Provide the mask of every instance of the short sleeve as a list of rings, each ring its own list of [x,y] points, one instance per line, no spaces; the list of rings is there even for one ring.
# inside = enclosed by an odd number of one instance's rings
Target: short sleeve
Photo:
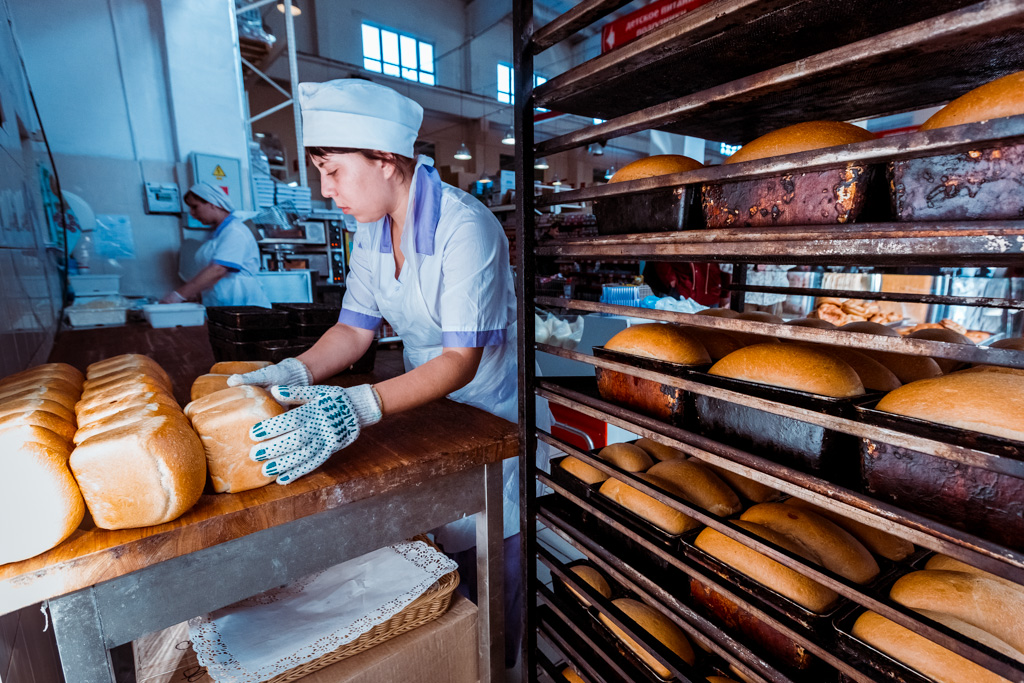
[[[245,271],[244,264],[251,252],[257,249],[254,238],[245,226],[238,221],[231,221],[217,238],[216,246],[212,255],[211,262],[216,263],[232,270],[239,271]]]
[[[372,287],[373,278],[371,265],[373,254],[369,244],[367,227],[361,225],[353,242],[353,247],[349,263],[349,272],[346,279],[346,291],[343,299],[339,322],[357,328],[375,331],[380,325],[382,318],[378,308]]]
[[[451,235],[444,245],[442,268],[442,285],[440,294],[442,338],[442,346],[449,348],[467,348],[505,344],[509,323],[511,276],[507,240],[493,216],[475,216],[471,214]]]

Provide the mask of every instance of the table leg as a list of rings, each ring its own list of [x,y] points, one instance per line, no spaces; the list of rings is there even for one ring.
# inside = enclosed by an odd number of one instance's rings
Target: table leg
[[[65,679],[69,682],[115,683],[113,668],[103,635],[101,623],[93,594],[93,589],[89,588],[57,598],[51,599],[48,604]]]
[[[503,533],[502,462],[484,465],[485,504],[483,514],[477,515],[476,531],[477,547],[477,596],[479,633],[480,683],[502,683],[504,679],[504,654]]]

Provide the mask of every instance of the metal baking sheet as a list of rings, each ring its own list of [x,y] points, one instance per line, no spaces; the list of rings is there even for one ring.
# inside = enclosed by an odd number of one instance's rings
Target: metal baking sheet
[[[233,328],[250,329],[285,329],[288,325],[288,316],[286,312],[254,306],[223,306],[219,307],[206,307],[208,320],[213,323]]]
[[[692,185],[673,188],[665,188],[649,192],[605,198],[593,201],[593,210],[597,223],[597,232],[601,235],[643,233],[677,231],[700,226],[699,193]]]

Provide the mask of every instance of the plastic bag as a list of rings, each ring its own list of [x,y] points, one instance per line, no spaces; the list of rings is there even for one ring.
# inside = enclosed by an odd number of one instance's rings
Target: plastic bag
[[[584,327],[584,318],[580,316],[569,316],[571,319],[564,319],[547,312],[535,313],[535,341],[571,350],[575,349],[581,341]]]

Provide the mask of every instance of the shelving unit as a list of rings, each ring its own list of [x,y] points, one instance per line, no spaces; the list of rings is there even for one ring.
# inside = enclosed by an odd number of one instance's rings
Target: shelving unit
[[[523,665],[531,680],[559,680],[561,666],[539,652],[538,639],[592,683],[651,679],[598,634],[584,628],[578,605],[538,583],[538,567],[579,592],[684,681],[701,682],[708,673],[681,665],[647,633],[631,631],[615,606],[578,581],[537,541],[537,527],[547,527],[622,586],[670,618],[719,662],[736,667],[748,680],[801,683],[829,680],[787,669],[692,607],[687,588],[690,578],[709,584],[817,657],[829,672],[863,683],[879,679],[870,665],[837,645],[835,634],[798,629],[684,554],[669,550],[610,515],[598,503],[567,488],[536,463],[539,442],[580,460],[828,587],[853,604],[873,610],[1014,682],[1024,682],[1024,666],[879,594],[822,569],[537,428],[535,396],[672,447],[717,466],[1024,585],[1024,553],[871,497],[852,482],[846,487],[602,400],[590,378],[538,378],[533,371],[538,351],[791,418],[858,437],[884,437],[886,442],[948,460],[952,466],[971,465],[1024,478],[1023,461],[843,417],[819,412],[589,355],[534,343],[534,307],[612,314],[862,349],[1024,368],[1024,354],[1013,351],[633,308],[537,294],[535,256],[566,260],[670,260],[731,263],[890,266],[1019,266],[1024,248],[1024,220],[853,223],[843,225],[691,230],[536,241],[534,209],[559,203],[581,203],[664,188],[824,169],[853,162],[882,162],[1024,143],[1024,115],[814,151],[536,197],[531,194],[533,159],[642,130],[656,129],[738,144],[771,130],[810,119],[853,120],[940,105],[978,85],[1024,67],[1024,4],[1013,0],[914,2],[907,0],[714,0],[618,48],[532,88],[533,56],[624,4],[617,0],[586,0],[548,26],[534,27],[532,0],[516,0],[514,8],[517,168],[517,232],[520,348],[520,424],[524,464],[521,478],[527,615]],[[534,140],[532,110],[537,106],[608,121],[540,142]],[[885,293],[877,299],[1021,309],[1019,300]],[[756,288],[740,282],[733,289],[734,306]],[[850,295],[836,290],[801,290],[813,296]],[[537,481],[552,493],[536,497]]]

